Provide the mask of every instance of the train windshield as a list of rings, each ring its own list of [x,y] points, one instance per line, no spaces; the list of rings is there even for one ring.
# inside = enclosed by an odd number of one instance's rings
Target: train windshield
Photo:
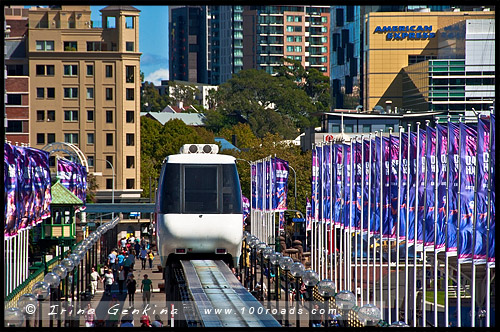
[[[235,164],[210,165],[178,164],[165,164],[165,165],[159,198],[160,202],[160,213],[174,213],[195,214],[199,213],[208,214],[241,214],[241,197],[239,180]]]

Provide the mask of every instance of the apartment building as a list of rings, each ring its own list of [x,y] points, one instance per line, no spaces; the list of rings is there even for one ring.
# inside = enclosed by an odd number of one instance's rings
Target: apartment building
[[[253,68],[264,70],[270,74],[274,74],[274,69],[282,64],[283,57],[299,61],[306,68],[315,68],[329,77],[330,68],[329,64],[330,58],[330,6],[245,6],[243,13],[243,69]]]
[[[64,6],[32,7],[29,11],[27,54],[29,73],[29,142],[32,147],[39,148],[54,142],[64,142],[76,144],[87,158],[90,172],[95,173],[99,188],[97,196],[98,200],[108,200],[113,192],[117,203],[122,198],[140,196],[140,87],[139,10],[131,6],[108,6],[100,10],[102,17],[102,22],[92,22],[90,6]]]

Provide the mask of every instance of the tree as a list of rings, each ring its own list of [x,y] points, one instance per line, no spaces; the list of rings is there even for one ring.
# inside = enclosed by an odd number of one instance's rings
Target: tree
[[[160,112],[167,106],[172,103],[171,102],[170,98],[166,95],[161,96],[158,91],[155,87],[153,83],[145,82],[143,92],[141,98],[141,112]]]
[[[219,133],[219,135],[229,141],[232,141],[232,136],[236,134],[237,147],[241,149],[252,148],[258,146],[260,143],[260,139],[258,139],[252,131],[249,124],[238,123],[230,128],[223,128]]]
[[[172,103],[179,104],[181,101],[185,107],[194,104],[198,104],[198,101],[196,100],[196,96],[199,92],[198,88],[193,84],[188,85],[172,81],[168,81],[169,91],[171,87],[171,91],[170,96]]]

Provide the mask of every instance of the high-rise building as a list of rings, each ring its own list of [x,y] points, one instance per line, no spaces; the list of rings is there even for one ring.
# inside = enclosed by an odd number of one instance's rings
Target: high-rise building
[[[243,69],[253,68],[264,70],[270,74],[274,74],[274,68],[281,65],[283,58],[287,58],[299,61],[306,68],[315,68],[328,76],[330,69],[329,63],[330,53],[330,6],[245,6],[243,14],[243,46]]]
[[[125,197],[131,197],[140,195],[140,85],[139,10],[131,6],[108,6],[100,10],[103,22],[92,22],[90,6],[64,6],[34,7],[29,10],[27,55],[29,72],[29,145],[39,149],[52,142],[65,142],[75,144],[87,157],[90,172],[95,172],[98,187],[97,198],[116,196],[116,202]]]
[[[170,79],[199,83],[217,85],[226,81],[243,68],[243,37],[242,6],[170,6],[169,11],[170,48],[169,55],[170,62],[169,71]]]
[[[5,64],[5,79],[4,83],[5,95],[5,112],[4,116],[5,134],[5,139],[13,144],[29,144],[29,123],[30,119],[29,112],[30,107],[29,100],[30,89],[28,71],[28,61],[26,55],[26,44],[28,24],[28,9],[23,8],[23,6],[12,6],[4,8],[5,22],[4,20],[5,44],[4,54]]]

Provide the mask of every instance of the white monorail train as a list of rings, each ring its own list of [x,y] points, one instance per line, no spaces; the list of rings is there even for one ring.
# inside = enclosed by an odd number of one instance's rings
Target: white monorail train
[[[161,260],[161,265],[165,267],[176,259],[191,259],[195,258],[214,259],[222,259],[231,264],[237,265],[240,254],[243,229],[242,224],[242,208],[240,183],[234,157],[218,154],[218,146],[211,144],[187,144],[182,146],[179,154],[169,155],[164,159],[160,175],[155,210],[158,253]]]

